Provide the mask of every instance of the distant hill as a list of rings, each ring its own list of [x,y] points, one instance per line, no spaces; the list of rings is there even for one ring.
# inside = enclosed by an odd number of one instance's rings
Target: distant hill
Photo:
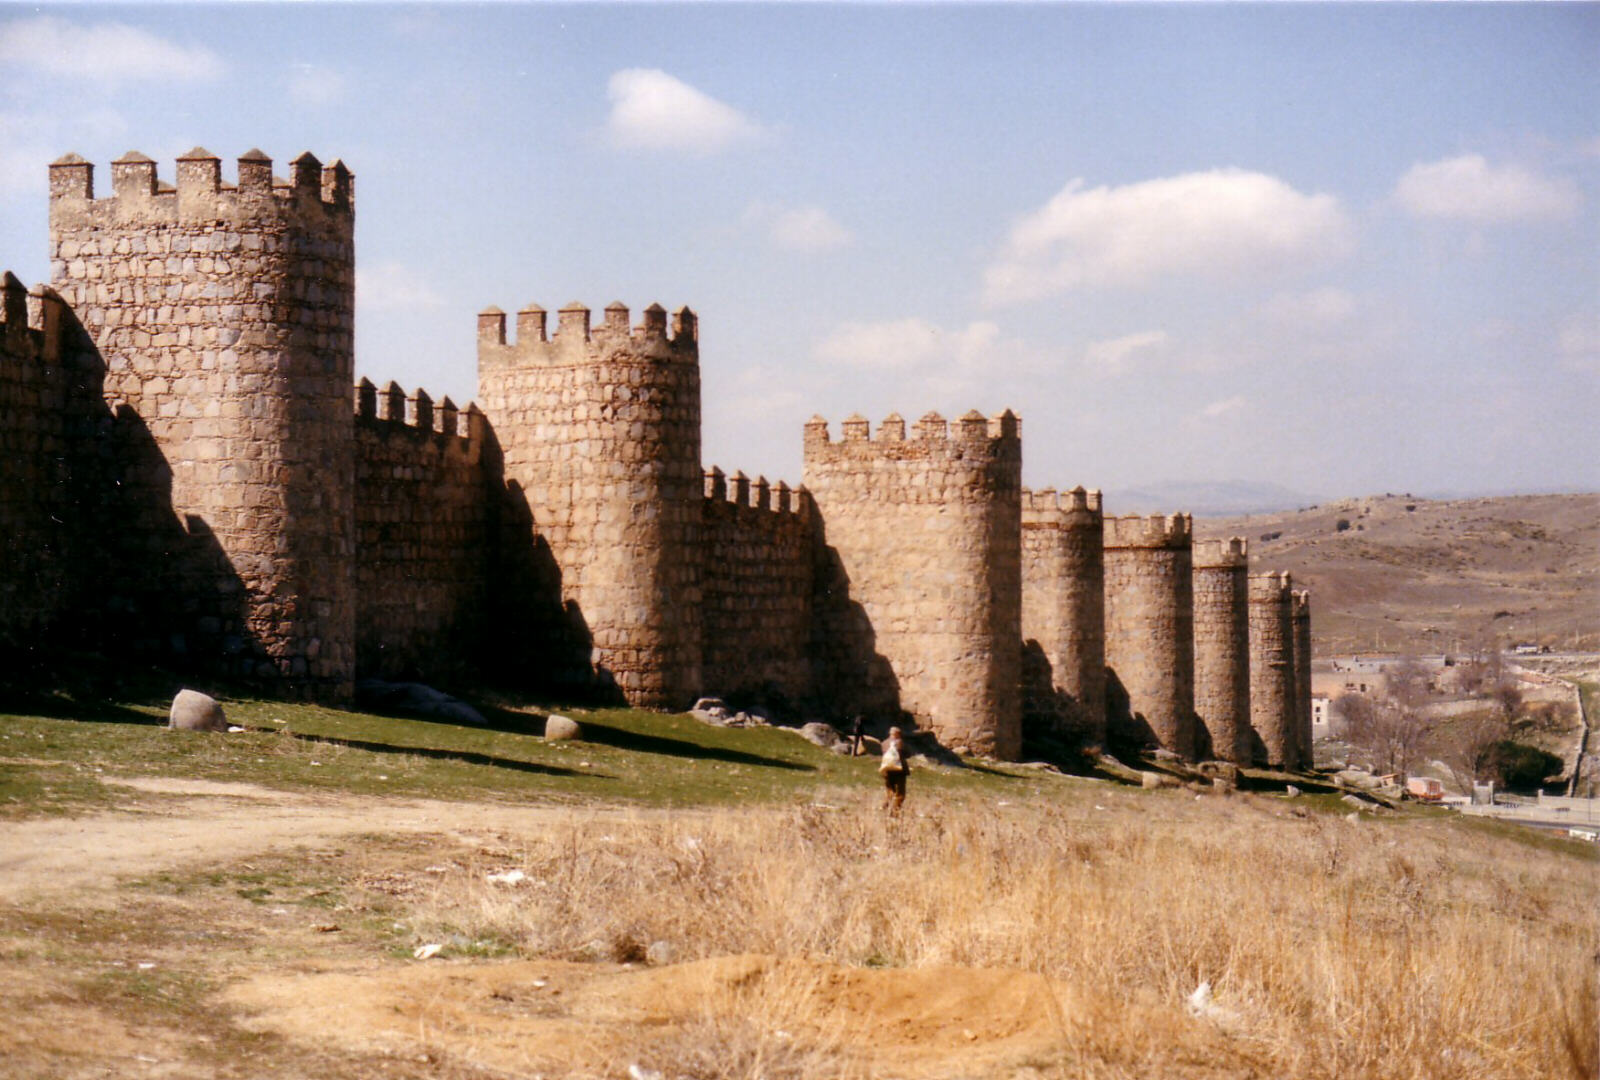
[[[1560,649],[1600,650],[1600,493],[1473,498],[1443,501],[1392,495],[1338,499],[1298,510],[1196,517],[1196,535],[1202,538],[1244,536],[1249,542],[1252,571],[1289,570],[1298,586],[1312,589],[1314,646],[1318,653],[1454,651],[1489,630],[1508,644],[1528,642]]]

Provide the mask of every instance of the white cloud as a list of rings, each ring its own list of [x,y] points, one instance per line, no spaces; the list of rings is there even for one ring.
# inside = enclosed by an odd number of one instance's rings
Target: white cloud
[[[114,22],[81,24],[49,15],[0,23],[0,65],[15,65],[54,75],[111,83],[143,80],[181,82],[216,80],[225,67],[218,55],[202,46],[185,46],[134,27]]]
[[[853,234],[821,207],[809,206],[782,211],[773,219],[770,228],[770,239],[780,249],[804,252],[818,252],[848,246],[853,240]]]
[[[1398,204],[1414,216],[1463,220],[1486,224],[1523,220],[1561,219],[1573,215],[1582,201],[1576,185],[1566,178],[1547,178],[1515,164],[1492,166],[1479,154],[1468,154],[1411,167],[1398,181],[1393,195]]]
[[[358,304],[367,308],[380,310],[439,307],[444,300],[416,272],[396,260],[359,265],[356,272],[356,296]]]
[[[1048,356],[1022,339],[1009,336],[993,321],[979,320],[948,329],[914,317],[870,323],[844,322],[814,347],[814,355],[825,363],[854,369],[863,377],[872,373],[893,380],[904,390],[904,381],[913,378],[919,390],[938,400],[952,400],[976,394],[1013,392],[1018,377],[1035,378],[1047,374],[1058,365]]]
[[[1208,419],[1214,419],[1226,416],[1243,410],[1247,404],[1247,399],[1239,394],[1232,397],[1212,402],[1200,410],[1201,415]]]
[[[740,141],[759,138],[764,129],[733,108],[658,69],[633,68],[616,71],[608,81],[608,96],[612,104],[606,127],[613,144],[624,149],[673,149],[708,154]]]
[[[847,246],[854,241],[854,235],[823,208],[816,206],[785,207],[780,204],[757,201],[747,207],[742,217],[745,226],[762,232],[773,246],[782,250],[813,253]]]
[[[18,111],[0,112],[0,202],[36,200],[47,190],[48,164],[75,145],[90,146],[124,134],[129,126],[120,114],[107,108],[40,113]]]
[[[1193,173],[1113,187],[1084,188],[1082,179],[1073,180],[1040,209],[1023,217],[1013,226],[999,258],[985,270],[986,300],[996,305],[1029,300],[1088,286],[1136,287],[1165,276],[1204,276],[1208,278],[1286,267],[1346,254],[1352,246],[1351,229],[1337,198],[1326,194],[1303,194],[1276,177],[1234,168]]]
[[[945,329],[915,317],[874,323],[843,323],[817,345],[815,352],[818,358],[831,363],[871,369],[911,372],[953,364],[965,365],[1009,358],[1015,360],[1031,354],[1019,340],[1004,337],[996,324],[985,320],[975,321],[957,329]]]
[[[328,68],[305,63],[294,64],[288,80],[287,88],[290,99],[303,106],[322,106],[332,103],[342,96],[346,85],[344,77],[338,72]]]
[[[1136,356],[1162,350],[1169,342],[1169,336],[1166,332],[1157,330],[1139,332],[1114,338],[1091,342],[1085,347],[1084,358],[1090,368],[1108,374],[1116,374],[1125,370]]]

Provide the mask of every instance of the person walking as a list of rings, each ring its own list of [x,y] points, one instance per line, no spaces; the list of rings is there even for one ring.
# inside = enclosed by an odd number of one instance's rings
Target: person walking
[[[883,745],[883,752],[879,770],[884,779],[886,788],[884,807],[892,816],[898,816],[906,796],[909,767],[905,751],[903,736],[900,727],[891,727],[888,736]]]

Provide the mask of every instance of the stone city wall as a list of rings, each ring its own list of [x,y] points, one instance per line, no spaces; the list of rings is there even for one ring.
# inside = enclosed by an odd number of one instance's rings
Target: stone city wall
[[[1250,674],[1250,723],[1258,744],[1254,753],[1269,766],[1291,769],[1298,764],[1297,737],[1294,710],[1293,630],[1291,624],[1291,577],[1287,572],[1251,574],[1248,583]]]
[[[1111,736],[1132,744],[1153,744],[1191,760],[1195,757],[1193,605],[1190,516],[1177,513],[1169,517],[1107,517],[1104,521],[1105,625],[1106,664],[1109,670],[1107,698],[1108,726]]]
[[[1195,710],[1200,727],[1209,740],[1210,756],[1219,760],[1248,765],[1251,761],[1250,718],[1249,622],[1247,596],[1248,562],[1246,540],[1237,537],[1226,540],[1197,541],[1193,550]]]
[[[487,562],[492,493],[482,460],[487,424],[475,407],[463,414],[448,397],[436,404],[423,389],[410,398],[392,381],[382,392],[364,378],[356,389],[356,674],[392,679],[445,678],[474,667],[482,654],[488,629]]]
[[[353,200],[350,174],[338,161],[326,169],[308,153],[294,160],[290,181],[274,180],[270,160],[255,150],[239,159],[237,185],[222,183],[219,158],[197,148],[178,161],[175,186],[158,182],[156,163],[134,152],[112,163],[112,195],[96,199],[92,164],[70,155],[50,168],[50,248],[53,283],[98,346],[106,367],[104,394],[111,408],[135,427],[126,437],[154,447],[128,479],[153,498],[164,487],[194,550],[166,574],[159,591],[179,589],[178,623],[165,635],[175,652],[218,654],[232,675],[256,680],[278,692],[337,698],[349,696],[354,672],[352,350],[353,284]],[[155,519],[122,523],[157,548]],[[136,609],[152,602],[134,591],[124,599]],[[146,612],[125,612],[134,625]]]
[[[804,489],[794,491],[781,481],[774,488],[762,477],[752,483],[741,471],[729,478],[715,466],[705,474],[702,532],[705,557],[702,584],[704,690],[730,700],[750,696],[766,701],[799,701],[811,696],[810,638],[812,613],[813,555],[809,504]]]
[[[851,626],[819,625],[819,632],[850,640],[855,656],[828,655],[827,664],[867,665],[879,702],[890,696],[947,745],[1014,759],[1021,749],[1020,657],[1021,637],[1021,463],[1019,421],[1008,412],[989,420],[973,410],[950,425],[937,412],[926,415],[907,439],[905,421],[892,414],[871,438],[868,421],[856,415],[843,422],[841,441],[831,441],[826,420],[815,418],[805,426],[804,482],[816,506],[828,570],[820,585],[834,611],[861,618]],[[835,678],[836,668],[816,673],[819,684]]]
[[[1310,591],[1298,590],[1293,592],[1291,600],[1291,634],[1294,666],[1294,683],[1293,708],[1295,719],[1294,725],[1299,764],[1302,769],[1313,768],[1314,748],[1311,683],[1311,665],[1312,657]]]
[[[1022,606],[1024,718],[1030,729],[1071,738],[1085,745],[1105,744],[1105,678],[1103,529],[1100,492],[1078,488],[1058,494],[1052,489],[1022,492]]]
[[[68,311],[49,289],[38,287],[31,293],[8,271],[0,282],[0,568],[0,647],[29,649],[78,598],[79,557],[95,554],[82,548],[91,524],[83,518],[86,502],[81,496],[87,444],[104,409],[88,384],[93,374]]]
[[[561,594],[582,634],[590,638],[594,678],[636,705],[685,709],[702,689],[702,474],[700,464],[700,383],[695,314],[685,307],[676,312],[669,336],[667,314],[658,304],[646,308],[641,325],[630,329],[628,309],[620,304],[607,306],[602,324],[591,328],[589,308],[574,304],[561,310],[555,335],[547,339],[545,310],[531,306],[518,313],[515,343],[507,343],[505,314],[494,307],[479,315],[479,403],[497,436],[507,481],[518,486],[531,515],[531,528],[548,546],[559,572]]]

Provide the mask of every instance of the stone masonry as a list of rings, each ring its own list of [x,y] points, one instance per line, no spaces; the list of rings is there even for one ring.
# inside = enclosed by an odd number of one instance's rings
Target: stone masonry
[[[1070,744],[1112,743],[1292,766],[1309,755],[1310,602],[1282,574],[1248,577],[1243,542],[1193,550],[1188,516],[1103,518],[1098,491],[1023,491],[1018,417],[929,414],[911,428],[893,413],[877,429],[852,415],[835,441],[821,417],[804,425],[804,486],[702,469],[698,320],[690,309],[606,307],[597,325],[581,303],[560,310],[553,334],[537,305],[509,317],[495,307],[477,315],[478,405],[353,379],[353,176],[303,153],[280,179],[260,151],[244,153],[229,184],[216,156],[198,148],[178,160],[173,184],[158,179],[156,163],[133,151],[111,164],[111,194],[96,198],[94,166],[71,154],[50,166],[51,287],[28,291],[6,274],[0,316],[0,666],[61,643],[147,658],[281,696],[346,701],[359,677],[434,679],[465,686],[482,677],[672,709],[710,693],[848,721],[852,714],[925,726],[949,746],[1008,759],[1021,754],[1024,729]]]
[[[185,591],[219,601],[196,607],[174,632],[189,639],[184,648],[212,646],[232,657],[234,673],[314,696],[347,697],[354,673],[354,442],[350,411],[353,359],[353,207],[351,175],[339,161],[325,168],[309,153],[293,160],[291,181],[274,181],[271,160],[254,150],[239,159],[237,185],[222,184],[219,158],[199,148],[179,159],[175,186],[158,184],[155,162],[134,152],[111,164],[111,196],[96,199],[92,165],[69,154],[49,169],[52,283],[97,344],[105,364],[104,396],[113,410],[125,407],[137,415],[170,471],[170,501],[183,521],[213,537],[225,559],[198,569]]]
[[[1188,515],[1109,517],[1104,520],[1105,648],[1108,672],[1107,713],[1111,739],[1137,745],[1154,745],[1190,760],[1195,757],[1193,595],[1192,586],[1191,521]]]
[[[1294,690],[1293,703],[1298,761],[1300,768],[1308,769],[1313,766],[1314,740],[1312,723],[1311,678],[1311,619],[1309,591],[1298,590],[1293,592],[1291,602],[1292,647],[1294,668]]]
[[[1273,767],[1294,768],[1298,762],[1297,740],[1294,716],[1294,679],[1293,636],[1290,611],[1291,578],[1288,573],[1251,574],[1248,583],[1250,673],[1250,722],[1254,734],[1262,744],[1254,750],[1257,757]]]
[[[522,485],[537,533],[547,541],[562,575],[562,596],[592,633],[594,670],[636,704],[685,709],[702,690],[702,475],[700,459],[700,389],[695,315],[685,307],[677,312],[669,335],[666,310],[652,304],[638,328],[630,328],[629,309],[617,303],[606,307],[602,324],[591,328],[589,308],[573,303],[560,311],[555,334],[547,339],[545,310],[532,305],[518,313],[515,343],[507,344],[505,314],[491,307],[479,316],[479,403],[501,442],[507,478]]]
[[[1024,673],[1025,719],[1050,732],[1089,745],[1103,745],[1106,737],[1103,536],[1100,492],[1078,488],[1059,494],[1052,489],[1023,492],[1022,529]]]
[[[1210,756],[1219,760],[1248,765],[1251,761],[1249,704],[1250,698],[1249,636],[1247,593],[1247,543],[1239,537],[1228,540],[1196,541],[1193,551],[1195,710],[1200,725],[1209,738]]]
[[[872,439],[867,419],[855,415],[843,421],[841,441],[831,441],[826,420],[815,418],[805,426],[805,483],[821,516],[827,546],[837,552],[851,594],[875,633],[877,651],[887,658],[901,706],[948,745],[1010,759],[1020,752],[1021,465],[1019,421],[1009,412],[990,419],[972,410],[950,425],[936,412],[924,416],[909,439],[903,419],[891,414]]]

